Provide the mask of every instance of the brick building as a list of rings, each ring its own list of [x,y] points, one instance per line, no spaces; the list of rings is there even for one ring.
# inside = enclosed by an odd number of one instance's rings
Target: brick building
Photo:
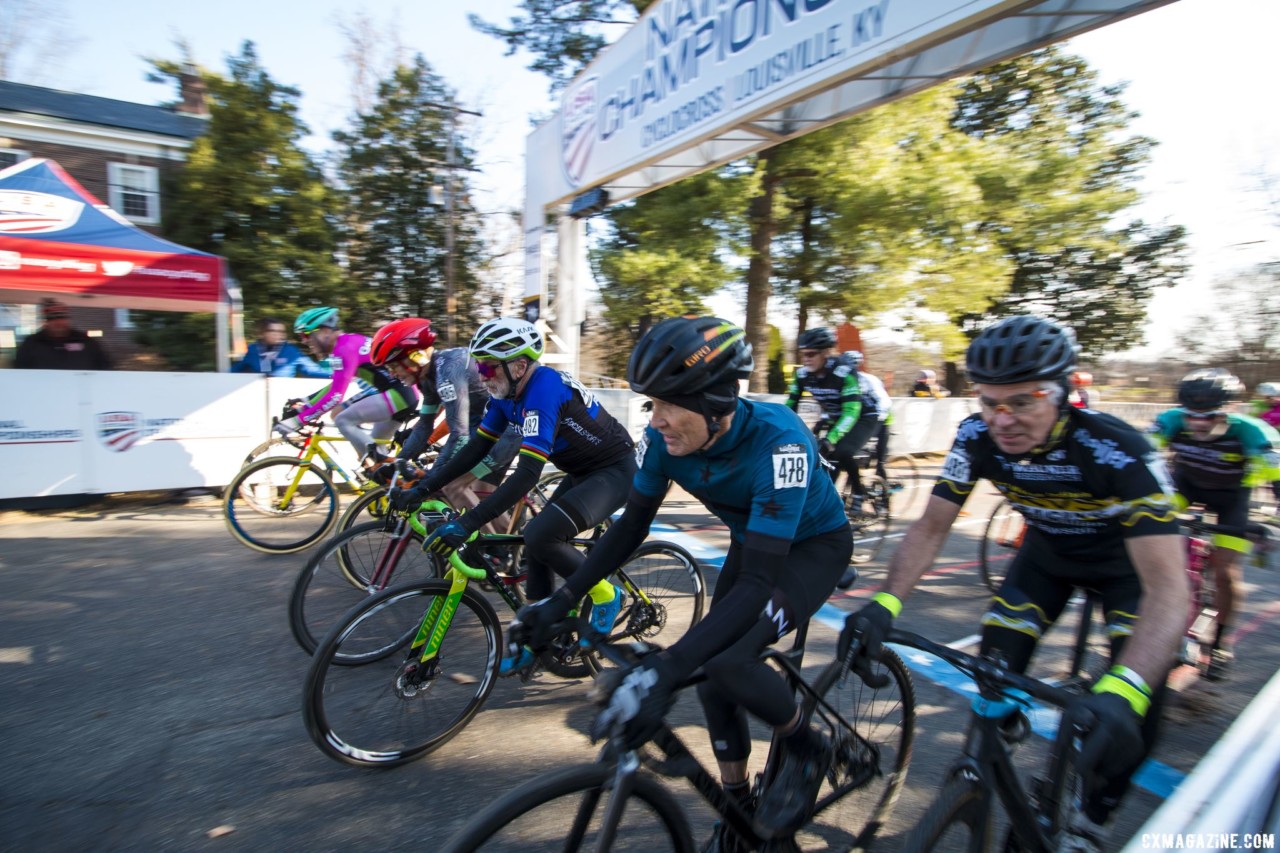
[[[143,229],[157,235],[163,212],[161,188],[168,177],[183,165],[192,142],[204,132],[208,114],[203,83],[195,73],[184,73],[180,80],[180,102],[171,106],[150,106],[0,80],[0,170],[32,157],[54,159],[93,195]],[[71,304],[73,326],[101,336],[102,343],[120,367],[148,368],[152,366],[133,342],[128,309],[92,308]],[[18,340],[40,327],[35,305],[0,304],[0,368],[9,365]]]

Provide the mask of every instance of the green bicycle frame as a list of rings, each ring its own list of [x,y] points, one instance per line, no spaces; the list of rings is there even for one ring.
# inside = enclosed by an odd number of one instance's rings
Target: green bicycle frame
[[[450,590],[446,596],[436,598],[424,616],[418,632],[410,646],[411,652],[420,648],[419,660],[425,664],[437,656],[443,639],[447,632],[454,614],[470,580],[484,580],[486,571],[468,566],[455,551],[449,557],[450,567],[444,578],[450,581]],[[409,525],[425,539],[430,534],[418,516],[419,512],[443,512],[451,509],[442,501],[428,500],[408,516]],[[473,533],[468,542],[476,538],[479,533]]]

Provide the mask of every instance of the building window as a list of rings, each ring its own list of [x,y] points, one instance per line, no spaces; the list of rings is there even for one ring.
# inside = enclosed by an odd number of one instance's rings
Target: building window
[[[108,163],[109,205],[135,223],[154,225],[160,222],[159,182],[158,170],[153,167]]]
[[[24,150],[10,149],[0,149],[0,169],[8,168],[30,157],[30,152]]]
[[[114,325],[116,329],[123,330],[133,330],[135,327],[130,309],[118,308],[114,310]]]

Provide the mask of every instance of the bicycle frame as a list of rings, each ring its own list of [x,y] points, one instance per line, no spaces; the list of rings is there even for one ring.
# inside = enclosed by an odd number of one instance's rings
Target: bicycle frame
[[[1076,697],[1067,690],[1012,672],[996,661],[981,658],[935,643],[910,632],[891,630],[886,641],[925,651],[944,660],[975,680],[980,694],[971,701],[972,714],[961,756],[946,777],[979,783],[981,816],[977,834],[986,841],[991,828],[992,790],[998,795],[1010,820],[1012,834],[1030,851],[1052,851],[1061,827],[1055,822],[1063,813],[1064,798],[1073,796],[1064,783],[1081,723],[1070,721],[1064,713],[1050,755],[1048,775],[1033,799],[1013,766],[1011,748],[1022,739],[1012,740],[1002,732],[1002,723],[1015,715],[1023,715],[1032,697],[1062,709],[1068,709]]]

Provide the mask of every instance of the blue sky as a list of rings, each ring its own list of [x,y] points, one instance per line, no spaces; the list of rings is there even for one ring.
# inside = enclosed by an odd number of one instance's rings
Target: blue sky
[[[1191,229],[1193,272],[1184,285],[1155,297],[1148,354],[1165,348],[1184,319],[1185,306],[1205,293],[1208,282],[1225,271],[1280,257],[1280,202],[1271,216],[1255,175],[1265,168],[1280,176],[1280,111],[1275,107],[1280,74],[1272,57],[1274,33],[1280,32],[1280,4],[1270,0],[1182,0],[1075,39],[1069,47],[1089,59],[1107,83],[1129,81],[1125,101],[1143,114],[1132,127],[1160,142],[1142,185],[1146,199],[1139,213],[1149,221],[1181,223]],[[182,0],[160,5],[148,0],[64,0],[66,36],[76,40],[74,49],[49,66],[39,84],[148,104],[174,97],[170,88],[145,81],[145,56],[178,57],[177,40],[188,41],[198,62],[221,72],[244,39],[255,41],[262,64],[274,79],[301,89],[303,118],[316,134],[312,147],[322,147],[329,131],[342,126],[350,110],[350,84],[337,17],[350,18],[349,6],[324,0],[221,0],[215,4]],[[523,196],[523,146],[531,115],[544,115],[553,108],[544,78],[525,69],[526,57],[504,57],[502,44],[469,28],[466,11],[504,23],[516,5],[510,0],[418,0],[409,4],[367,0],[359,6],[379,24],[395,20],[401,43],[410,53],[421,52],[458,92],[462,105],[485,114],[469,128],[479,148],[481,207],[518,207]]]

